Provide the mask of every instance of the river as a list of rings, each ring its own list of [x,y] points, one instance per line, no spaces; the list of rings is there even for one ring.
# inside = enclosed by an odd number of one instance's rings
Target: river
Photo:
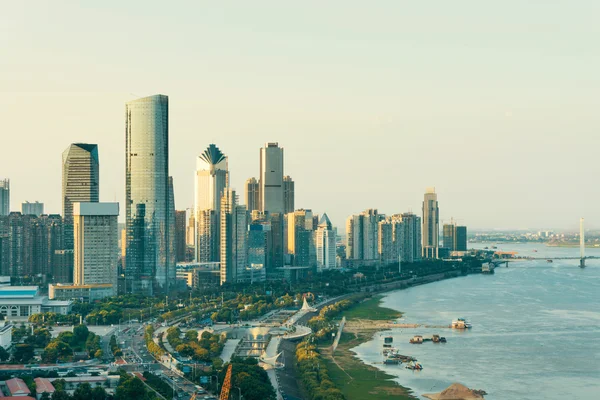
[[[385,366],[380,364],[383,358],[381,353],[383,338],[381,334],[353,349],[362,360],[396,376],[399,384],[410,388],[418,395],[442,390],[454,382],[460,382],[471,388],[487,390],[486,399],[496,400],[501,399],[600,399],[600,260],[587,260],[588,268],[580,269],[577,260],[559,260],[549,263],[545,260],[510,262],[509,267],[497,268],[494,275],[477,274],[442,281],[388,293],[383,300],[383,306],[405,312],[402,322],[441,326],[450,324],[453,319],[464,316],[474,327],[467,331],[419,328],[393,330],[394,345],[403,354],[415,356],[424,367],[423,371],[410,371],[401,366]],[[498,250],[516,251],[522,256],[545,257],[578,257],[579,248],[546,247],[542,244],[498,244]],[[407,343],[413,335],[431,336],[436,333],[447,338],[447,344],[424,343],[419,346]],[[587,256],[600,256],[600,249],[586,249]],[[472,245],[478,249],[484,245]]]

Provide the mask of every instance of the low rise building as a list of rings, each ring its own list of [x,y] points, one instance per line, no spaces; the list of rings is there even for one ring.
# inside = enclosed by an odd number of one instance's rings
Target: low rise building
[[[34,379],[34,381],[36,385],[36,396],[39,400],[43,394],[44,393],[48,393],[51,397],[54,392],[55,392],[55,388],[49,380],[45,378],[44,378],[39,377]]]
[[[53,312],[65,315],[71,311],[72,301],[63,301],[51,300],[46,296],[39,295],[39,290],[37,286],[5,286],[0,288],[0,314],[4,316],[6,320],[27,320],[30,315],[45,312]]]
[[[79,386],[84,383],[89,383],[92,387],[100,386],[104,387],[107,393],[114,393],[119,381],[120,377],[119,375],[101,375],[97,376],[84,376],[70,377],[52,378],[48,378],[48,382],[52,383],[56,380],[60,379],[65,381],[64,390],[71,393]]]
[[[86,285],[62,284],[49,284],[49,298],[52,300],[65,300],[78,299],[86,302],[90,302],[114,295],[114,288],[113,284],[90,284]]]
[[[12,330],[14,326],[14,325],[10,324],[5,321],[0,321],[0,346],[6,349],[10,348],[12,344]]]
[[[28,396],[32,395],[29,389],[23,380],[18,378],[14,378],[6,381],[6,385],[10,396],[19,397]]]

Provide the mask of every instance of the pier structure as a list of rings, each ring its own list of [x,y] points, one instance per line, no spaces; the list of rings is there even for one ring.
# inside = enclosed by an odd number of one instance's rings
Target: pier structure
[[[584,225],[584,218],[581,218],[580,221],[580,268],[585,268],[585,246]]]

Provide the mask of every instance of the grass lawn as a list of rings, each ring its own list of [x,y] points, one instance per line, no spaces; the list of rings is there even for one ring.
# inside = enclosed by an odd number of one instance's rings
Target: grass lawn
[[[393,320],[401,317],[402,313],[391,309],[380,306],[382,296],[375,296],[357,304],[348,310],[343,312],[341,315],[345,316],[347,320],[356,318],[359,319],[382,320]]]
[[[336,387],[340,389],[348,400],[385,399],[408,400],[414,400],[417,398],[410,394],[410,390],[402,387],[392,380],[393,377],[378,370],[374,367],[369,365],[364,364],[349,350],[361,343],[370,339],[370,335],[365,335],[359,334],[358,336],[348,333],[343,334],[333,359],[331,353],[331,348],[322,348],[320,351],[326,364],[330,376]]]

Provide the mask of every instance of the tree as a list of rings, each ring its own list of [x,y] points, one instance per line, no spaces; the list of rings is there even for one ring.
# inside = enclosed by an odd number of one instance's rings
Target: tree
[[[40,398],[40,400],[50,400],[50,394],[47,392],[43,392]]]
[[[53,386],[54,386],[56,391],[64,391],[66,386],[66,381],[63,379],[58,379],[54,381],[53,382]]]
[[[76,343],[85,343],[88,338],[89,332],[87,326],[83,325],[78,325],[73,328],[73,334],[75,342]]]
[[[120,380],[116,392],[116,400],[141,400],[147,398],[147,391],[143,382],[139,379],[131,376],[123,375]]]
[[[75,337],[73,333],[68,331],[64,331],[66,332],[61,332],[56,339],[61,341],[70,345],[75,344]]]
[[[97,386],[92,389],[91,398],[90,400],[105,400],[107,396],[107,394],[104,388],[100,386]]]
[[[74,392],[72,396],[73,400],[88,400],[91,398],[92,394],[92,389],[90,384],[86,382],[84,382],[79,385]]]
[[[53,394],[51,398],[51,400],[71,400],[72,398],[68,393],[63,390],[56,390]]]
[[[15,346],[15,350],[13,354],[13,360],[17,363],[28,363],[34,356],[34,350],[32,346],[27,344],[18,344]]]
[[[65,360],[72,355],[72,350],[70,346],[66,343],[60,340],[55,339],[45,348],[42,354],[42,359],[44,362],[53,363],[57,360]]]
[[[184,340],[189,342],[190,341],[197,341],[198,337],[198,332],[194,330],[190,330],[185,333],[185,338]]]
[[[10,358],[10,354],[3,348],[5,347],[0,346],[0,361],[5,361],[9,359]]]
[[[94,358],[95,358],[99,359],[103,357],[103,351],[100,349],[98,349],[94,354]]]

